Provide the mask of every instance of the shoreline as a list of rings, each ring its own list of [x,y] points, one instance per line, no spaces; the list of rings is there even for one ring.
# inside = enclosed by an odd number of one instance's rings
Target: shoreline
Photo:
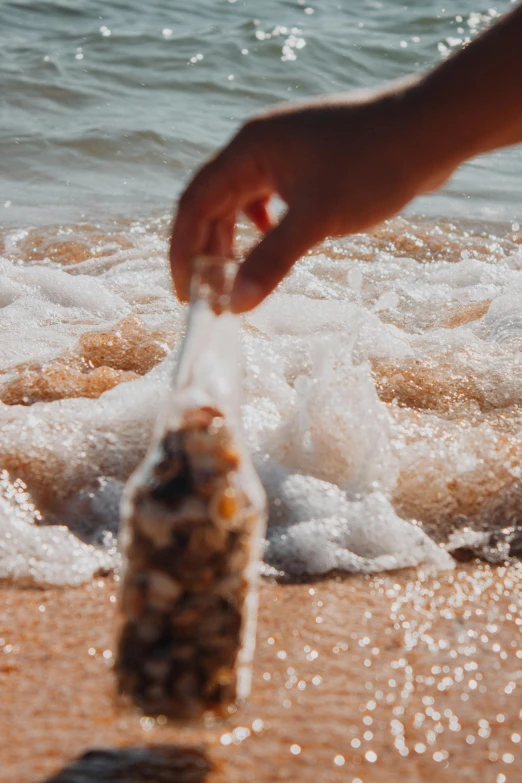
[[[461,782],[480,779],[482,783],[516,783],[522,772],[521,647],[522,563],[498,568],[475,562],[436,576],[411,571],[367,577],[334,578],[312,584],[282,585],[262,579],[257,646],[252,693],[247,704],[232,721],[212,729],[178,729],[118,708],[114,697],[111,660],[117,585],[112,578],[98,579],[80,588],[39,590],[0,586],[3,614],[0,671],[4,707],[0,719],[0,753],[3,783],[39,783],[91,748],[204,743],[215,770],[204,779],[210,783],[234,783],[275,781],[380,783],[391,779],[412,783],[446,779]]]

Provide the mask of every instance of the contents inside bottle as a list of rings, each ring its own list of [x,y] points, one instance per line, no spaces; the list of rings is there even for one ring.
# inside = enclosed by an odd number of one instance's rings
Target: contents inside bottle
[[[134,701],[148,713],[162,714],[176,718],[194,718],[208,711],[225,717],[240,695],[238,685],[238,654],[244,642],[246,598],[251,587],[249,565],[253,562],[252,535],[259,513],[242,487],[241,479],[242,457],[223,412],[216,407],[206,405],[185,409],[178,427],[166,430],[135,484],[126,521],[127,530],[126,565],[121,598],[124,625],[120,636],[116,669],[120,690],[131,695]]]

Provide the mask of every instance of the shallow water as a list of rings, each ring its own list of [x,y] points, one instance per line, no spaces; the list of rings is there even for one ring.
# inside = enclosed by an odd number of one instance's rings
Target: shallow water
[[[124,482],[144,453],[158,411],[168,400],[168,386],[186,315],[172,295],[165,262],[170,206],[191,171],[254,110],[289,97],[369,85],[433,64],[508,6],[478,7],[475,0],[454,0],[444,8],[433,0],[406,6],[396,0],[223,2],[24,0],[0,4],[0,443],[0,585],[3,621],[0,631],[2,773],[7,783],[31,783],[37,776],[52,775],[91,746],[208,743],[212,783],[286,780],[373,783],[395,779],[410,783],[439,780],[515,783],[520,779],[520,634],[522,523],[522,312],[521,151],[515,147],[470,163],[441,192],[416,201],[406,214],[371,233],[325,244],[302,260],[270,300],[242,321],[245,380],[243,418],[250,447],[269,494],[271,515],[263,572],[291,580],[314,579],[313,584],[262,584],[253,695],[232,724],[202,731],[181,730],[115,707],[111,667],[117,582],[99,577],[117,567],[118,504]],[[454,564],[477,555],[508,567]],[[239,241],[244,248],[254,239],[250,227],[241,225]],[[360,573],[348,580],[326,578],[330,571]],[[110,754],[111,761],[136,760],[132,751]],[[380,572],[419,564],[414,570],[390,574]]]
[[[115,215],[148,217],[154,210],[167,211],[190,171],[229,136],[244,118],[276,101],[377,84],[433,65],[511,5],[505,0],[491,7],[474,0],[423,0],[405,5],[401,0],[306,1],[302,0],[196,0],[192,2],[72,0],[19,0],[0,3],[0,73],[2,84],[0,111],[0,223],[21,226]],[[469,163],[441,193],[417,201],[413,208],[416,212],[512,220],[520,217],[520,185],[522,169],[521,150],[509,150]]]
[[[500,569],[477,563],[434,578],[420,571],[321,581],[312,585],[276,585],[265,579],[261,585],[258,641],[251,696],[247,704],[229,723],[203,729],[176,728],[163,717],[155,718],[115,708],[112,659],[116,596],[113,579],[97,580],[78,589],[16,590],[0,586],[0,598],[5,606],[0,669],[4,703],[0,717],[0,746],[4,783],[34,783],[66,766],[65,781],[110,780],[115,767],[130,783],[140,767],[126,768],[127,760],[150,760],[159,780],[183,780],[180,763],[197,778],[199,750],[183,754],[183,749],[205,742],[209,762],[216,767],[205,783],[268,783],[298,780],[304,783],[365,783],[453,781],[460,783],[519,783],[521,770],[522,714],[520,699],[522,574],[520,564]],[[91,763],[67,766],[88,748],[107,749],[111,751],[91,756]],[[149,759],[138,748],[153,746]],[[163,752],[167,743],[172,749],[169,760]]]
[[[394,1],[358,0],[348,6],[328,0],[317,5],[282,0],[181,4],[122,2],[115,3],[26,0],[0,7],[0,71],[3,81],[0,132],[0,327],[0,576],[20,584],[78,584],[115,566],[118,505],[123,483],[144,453],[156,414],[168,398],[168,383],[186,315],[172,295],[165,262],[170,203],[195,166],[255,110],[279,100],[381,82],[436,63],[491,22],[508,4],[485,10],[466,0],[442,8],[432,0],[406,7]],[[477,552],[496,563],[520,550],[522,311],[519,303],[522,269],[520,218],[522,156],[518,147],[469,163],[442,192],[417,201],[408,213],[371,233],[325,244],[305,258],[271,298],[242,322],[245,380],[243,418],[249,443],[270,496],[271,512],[265,571],[294,577],[320,576],[336,569],[369,573],[423,562],[444,569]],[[239,245],[246,248],[254,236],[245,224],[239,230]]]
[[[302,260],[269,301],[243,319],[242,337],[245,360],[243,420],[247,437],[272,502],[267,561],[273,570],[294,577],[321,575],[336,569],[368,573],[424,562],[446,570],[454,565],[446,549],[467,557],[476,551],[496,563],[520,548],[521,451],[522,233],[509,227],[409,221],[399,218],[368,234],[326,244]],[[117,563],[115,540],[119,498],[124,481],[144,453],[158,409],[168,401],[168,383],[184,323],[184,310],[172,297],[165,263],[167,218],[144,222],[65,226],[3,233],[0,380],[1,525],[0,575],[20,583],[76,584]],[[253,238],[245,226],[242,243]]]

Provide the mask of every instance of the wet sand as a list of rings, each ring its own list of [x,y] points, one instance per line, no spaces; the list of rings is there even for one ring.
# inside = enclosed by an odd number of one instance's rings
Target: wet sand
[[[202,730],[182,730],[121,710],[115,705],[111,670],[117,583],[107,577],[79,588],[35,590],[0,585],[0,783],[38,783],[91,748],[205,743],[216,770],[208,775],[209,783],[273,782],[421,783],[434,780],[516,783],[522,779],[522,565],[500,568],[471,564],[437,577],[415,572],[328,580],[308,585],[279,585],[263,581],[253,693],[247,706],[230,725]],[[520,478],[521,420],[518,314],[507,309],[497,324],[500,337],[486,357],[468,352],[467,343],[441,352],[437,337],[421,354],[371,358],[373,379],[391,418],[402,461],[392,503],[402,516],[420,521],[437,538],[463,524],[477,530],[519,527],[522,492]],[[48,524],[68,520],[73,530],[91,513],[99,526],[99,507],[78,505],[75,517],[67,503],[83,488],[95,487],[99,477],[126,480],[144,446],[142,418],[117,446],[105,439],[105,419],[94,416],[98,440],[76,440],[62,453],[62,441],[82,426],[72,413],[70,429],[62,428],[66,413],[34,407],[39,426],[28,428],[23,406],[80,398],[86,412],[91,400],[122,382],[139,379],[164,358],[179,338],[180,326],[162,293],[166,284],[140,283],[139,293],[121,282],[134,309],[108,325],[88,314],[74,327],[78,338],[40,363],[17,358],[24,331],[18,333],[13,362],[6,360],[0,376],[0,400],[8,405],[0,450],[8,488]],[[316,285],[345,283],[347,268],[330,266],[327,260],[368,261],[361,303],[371,311],[382,292],[380,257],[412,258],[425,263],[473,258],[483,274],[503,263],[505,276],[517,265],[522,233],[490,234],[447,225],[421,226],[398,219],[369,234],[325,246],[326,262],[318,261]],[[72,277],[119,269],[131,250],[152,269],[163,246],[135,244],[142,233],[123,225],[108,234],[93,226],[27,230],[15,241],[0,232],[0,250],[16,265],[69,266]],[[417,335],[440,327],[449,330],[483,319],[489,310],[492,292],[502,298],[504,289],[492,282],[486,293],[472,283],[468,299],[455,296],[442,307],[440,297],[420,304],[399,297],[399,306],[381,312],[382,321]],[[145,226],[150,235],[165,237],[167,222]],[[451,277],[449,288],[462,285]]]
[[[115,707],[111,667],[117,584],[111,579],[101,579],[77,589],[19,590],[4,585],[0,590],[3,617],[0,626],[0,674],[2,709],[0,716],[0,754],[2,783],[35,783],[56,772],[89,748],[157,744],[205,742],[216,770],[206,778],[211,783],[234,783],[279,781],[373,783],[396,781],[416,783],[438,780],[514,783],[522,777],[522,716],[520,692],[522,685],[522,565],[494,568],[474,562],[438,577],[411,571],[375,577],[352,577],[302,585],[262,584],[257,649],[252,696],[247,706],[230,724],[208,729],[181,730]]]

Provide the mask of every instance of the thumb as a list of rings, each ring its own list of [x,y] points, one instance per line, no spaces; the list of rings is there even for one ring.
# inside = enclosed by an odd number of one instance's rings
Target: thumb
[[[272,228],[274,222],[272,218],[268,207],[269,201],[269,197],[265,197],[252,202],[244,207],[243,210],[245,214],[261,232],[265,233]]]
[[[279,224],[272,229],[253,250],[241,265],[233,289],[231,299],[231,308],[234,313],[241,313],[252,309],[256,306],[272,292],[298,259],[326,236],[325,223],[316,212],[311,215],[307,209],[296,205],[290,207]]]

